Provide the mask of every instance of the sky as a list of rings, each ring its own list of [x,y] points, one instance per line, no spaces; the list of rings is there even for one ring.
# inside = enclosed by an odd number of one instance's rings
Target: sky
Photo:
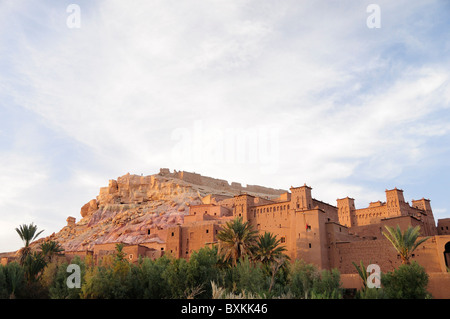
[[[450,4],[447,0],[402,1],[210,0],[60,1],[0,0],[0,252],[17,250],[23,245],[14,228],[32,222],[48,236],[64,227],[69,215],[81,220],[80,207],[97,196],[100,188],[108,185],[108,181],[128,173],[148,175],[158,173],[160,168],[190,171],[232,182],[285,189],[306,184],[311,186],[314,198],[336,205],[336,199],[349,196],[355,199],[356,208],[365,208],[371,202],[385,199],[385,190],[396,187],[404,190],[405,200],[430,198],[435,219],[450,217],[450,21]]]

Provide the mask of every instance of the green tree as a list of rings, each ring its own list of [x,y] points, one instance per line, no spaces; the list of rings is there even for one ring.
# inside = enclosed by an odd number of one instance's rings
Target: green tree
[[[341,299],[343,295],[343,289],[341,288],[340,277],[340,272],[336,269],[330,270],[322,270],[320,277],[316,278],[313,282],[313,287],[311,293],[311,298],[318,299]]]
[[[218,258],[218,252],[217,247],[204,247],[192,253],[189,260],[187,273],[188,289],[187,297],[211,298],[212,294],[212,287],[210,283],[212,281],[216,282],[219,278],[219,270],[217,266]]]
[[[38,252],[32,252],[34,253],[29,253],[26,257],[23,262],[24,272],[25,270],[25,277],[29,283],[38,281],[40,278],[44,269],[47,265],[47,262],[42,254]]]
[[[30,253],[31,252],[30,243],[36,239],[44,230],[42,230],[38,232],[37,230],[37,226],[32,223],[28,225],[26,224],[20,225],[17,229],[16,227],[16,232],[18,233],[24,244],[24,247],[19,250],[20,261],[21,265]]]
[[[234,267],[240,259],[245,256],[251,256],[251,250],[256,241],[257,236],[257,232],[253,230],[248,221],[244,223],[241,217],[226,223],[225,227],[218,233],[217,237],[219,241],[219,254],[224,262],[230,262]]]
[[[297,260],[292,264],[289,279],[289,288],[291,293],[294,297],[307,299],[311,298],[318,299],[342,298],[343,291],[340,282],[340,272],[336,269],[319,271],[319,270],[314,264],[308,264],[302,260]]]
[[[299,298],[303,298],[307,299],[310,295],[314,285],[314,283],[320,276],[320,274],[316,267],[312,264],[308,264],[303,260],[296,260],[291,266],[291,270],[289,276],[289,287],[291,292],[295,297]]]
[[[162,276],[166,283],[170,292],[170,298],[177,299],[186,298],[190,292],[188,289],[188,281],[186,275],[188,271],[188,263],[186,259],[180,258],[170,258],[170,262],[165,269]]]
[[[67,284],[67,278],[71,274],[67,272],[68,262],[63,262],[65,263],[56,264],[56,271],[53,279],[49,288],[49,297],[53,299],[80,299],[81,288],[69,288]],[[80,266],[81,276],[81,287],[84,287],[84,282],[86,270],[86,265],[84,261],[78,256],[77,256],[71,260],[71,264],[76,264]]]
[[[6,286],[4,287],[3,292],[4,294],[6,291],[6,295],[2,295],[2,299],[4,297],[11,299],[15,299],[18,295],[19,298],[23,293],[26,286],[24,271],[22,266],[16,262],[12,262],[4,266],[0,266],[1,269],[4,276],[4,282]]]
[[[382,275],[381,279],[381,283],[383,286],[383,290],[387,298],[394,299],[420,299],[431,298],[431,296],[426,289],[428,282],[428,276],[424,268],[415,262],[402,265],[393,271]]]
[[[138,299],[142,298],[147,299],[162,299],[171,298],[171,293],[166,279],[163,275],[171,261],[167,256],[163,256],[152,261],[150,258],[144,258],[138,265],[131,267],[130,274],[130,298]]]
[[[122,249],[124,245],[118,244],[115,252],[112,256],[112,263],[106,262],[104,265],[88,267],[86,271],[84,284],[82,285],[80,294],[81,298],[92,299],[124,299],[129,297],[130,285],[130,271],[131,267],[126,259]]]
[[[403,233],[398,224],[396,228],[388,226],[385,226],[387,232],[383,232],[383,234],[392,244],[396,250],[399,254],[403,264],[410,264],[410,259],[415,249],[421,244],[431,237],[425,237],[421,239],[418,239],[420,232],[420,226],[413,227],[409,226]]]
[[[258,295],[262,297],[266,294],[268,287],[268,281],[269,279],[263,269],[263,264],[260,262],[252,262],[247,255],[234,267],[227,269],[230,273],[228,284],[226,286],[230,293],[241,293],[245,295],[249,293]]]
[[[0,299],[7,299],[9,296],[6,279],[6,271],[4,266],[0,264]]]

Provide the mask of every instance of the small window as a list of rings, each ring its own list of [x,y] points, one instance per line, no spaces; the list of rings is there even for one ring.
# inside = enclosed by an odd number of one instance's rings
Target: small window
[[[171,234],[172,238],[174,236],[174,232],[172,232]]]
[[[161,247],[161,251],[164,251],[164,247]]]
[[[209,231],[210,230],[206,229],[206,233],[209,233]]]
[[[151,232],[149,228],[147,234],[148,232],[148,234],[149,236]]]
[[[287,242],[286,241],[286,238],[285,237],[281,237],[281,238],[280,242],[283,243]]]
[[[130,260],[134,259],[133,258],[133,254],[130,254],[129,257]]]
[[[309,243],[309,248],[311,248],[311,243]]]

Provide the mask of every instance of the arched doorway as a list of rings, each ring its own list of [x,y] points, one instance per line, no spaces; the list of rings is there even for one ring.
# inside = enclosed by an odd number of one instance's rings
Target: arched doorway
[[[444,257],[445,263],[447,268],[450,268],[450,242],[448,242],[445,244]]]

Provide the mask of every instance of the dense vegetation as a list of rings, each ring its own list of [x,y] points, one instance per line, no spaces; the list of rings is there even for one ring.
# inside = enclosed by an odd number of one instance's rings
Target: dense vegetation
[[[69,288],[66,281],[70,275],[67,271],[68,263],[63,259],[54,257],[62,250],[56,242],[47,242],[41,245],[39,251],[32,253],[28,246],[32,238],[37,238],[37,228],[33,225],[28,226],[24,225],[17,230],[25,244],[19,261],[0,266],[0,298],[40,298],[73,299],[86,298],[119,299],[205,298],[343,298],[344,294],[340,281],[340,273],[336,270],[319,270],[314,264],[308,264],[302,260],[290,261],[276,236],[268,233],[259,236],[241,218],[228,223],[218,235],[219,243],[217,247],[206,247],[192,253],[189,261],[165,256],[154,260],[147,258],[140,258],[137,264],[129,263],[122,250],[122,245],[118,244],[114,254],[106,256],[95,265],[90,255],[83,260],[77,257],[70,262],[78,265],[81,273],[81,288]],[[402,266],[392,272],[382,275],[381,280],[383,288],[375,289],[364,287],[357,293],[356,298],[425,298],[430,297],[425,288],[429,277],[422,267],[413,262]],[[364,281],[368,279],[362,264],[357,267]]]

